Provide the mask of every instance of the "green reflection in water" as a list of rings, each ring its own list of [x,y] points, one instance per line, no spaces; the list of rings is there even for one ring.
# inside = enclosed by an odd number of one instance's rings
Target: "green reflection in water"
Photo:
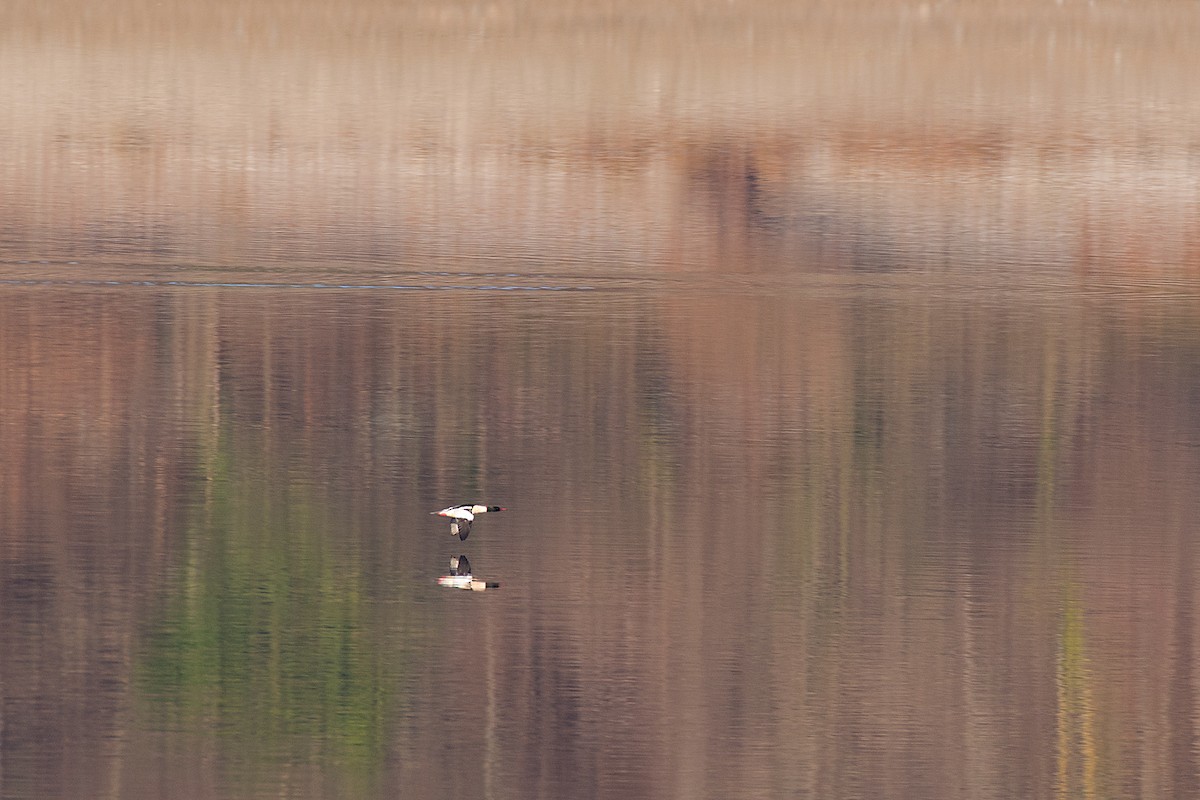
[[[388,688],[397,686],[398,660],[387,658],[371,630],[365,583],[356,558],[330,536],[337,524],[310,484],[277,475],[283,468],[265,469],[258,458],[235,455],[225,434],[209,464],[204,502],[198,505],[185,534],[185,554],[160,618],[148,634],[139,671],[141,690],[162,731],[194,735],[217,750],[232,782],[277,787],[286,794],[289,782],[335,781],[350,794],[371,793],[386,751],[385,718],[395,707]],[[282,465],[287,459],[274,457],[267,462]]]
[[[1083,608],[1078,596],[1078,587],[1069,585],[1064,603],[1056,667],[1057,699],[1057,783],[1056,796],[1062,798],[1093,798],[1097,796],[1097,754],[1091,669],[1087,653]]]

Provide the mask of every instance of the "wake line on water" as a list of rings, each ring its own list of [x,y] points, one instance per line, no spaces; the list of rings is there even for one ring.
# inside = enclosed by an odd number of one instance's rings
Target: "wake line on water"
[[[870,275],[814,272],[774,273],[596,274],[565,274],[558,272],[427,270],[400,270],[369,276],[327,274],[288,280],[278,273],[251,281],[246,276],[199,269],[202,275],[173,277],[147,275],[148,269],[132,277],[83,277],[78,274],[79,261],[0,261],[0,287],[47,287],[101,289],[135,288],[253,290],[370,291],[405,293],[453,292],[494,293],[608,293],[619,292],[724,293],[803,292],[806,296],[860,294],[907,296],[915,292],[924,296],[961,297],[992,302],[1007,296],[1032,296],[1039,302],[1055,301],[1065,296],[1129,296],[1144,299],[1193,299],[1200,294],[1200,284],[1193,278],[1152,277],[1145,280],[1099,276],[1084,282],[1065,276],[995,275],[936,275],[920,271]],[[28,275],[28,266],[48,268],[43,275]]]
[[[284,270],[233,270],[200,266],[190,267],[135,264],[86,266],[78,261],[23,260],[17,261],[0,259],[0,287],[29,287],[142,288],[218,288],[225,289],[383,291],[406,292],[459,291],[484,292],[587,292],[624,288],[627,281],[607,275],[535,271],[505,270],[408,269],[376,270],[368,274],[337,270],[302,270],[290,275]]]
[[[495,291],[518,292],[573,292],[596,291],[598,287],[587,285],[532,285],[367,283],[321,282],[247,282],[187,280],[155,280],[133,279],[129,280],[29,278],[25,279],[0,279],[0,286],[121,287],[157,287],[267,289],[275,290],[288,289],[375,290],[408,291]]]

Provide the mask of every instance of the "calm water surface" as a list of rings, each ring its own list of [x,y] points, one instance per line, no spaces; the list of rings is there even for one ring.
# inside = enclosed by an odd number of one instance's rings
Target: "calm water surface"
[[[11,287],[0,293],[3,376],[3,789],[6,796],[220,797],[439,796],[545,797],[1184,796],[1196,786],[1195,606],[1200,305],[1194,298],[958,293],[807,284],[761,290],[556,292]],[[427,512],[470,497],[507,505],[461,542]],[[459,553],[500,590],[472,594],[434,585]]]
[[[775,3],[459,3],[11,0],[0,13],[0,798],[913,798],[1188,798],[1200,795],[1200,620],[1196,617],[1200,488],[1200,17],[1180,3]],[[430,511],[467,500],[503,505],[461,542]],[[468,592],[436,585],[460,554],[496,590]]]

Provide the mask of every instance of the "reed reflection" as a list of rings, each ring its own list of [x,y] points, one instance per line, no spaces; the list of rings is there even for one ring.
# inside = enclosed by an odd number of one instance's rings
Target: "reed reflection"
[[[311,480],[290,471],[291,448],[224,412],[207,445],[202,478],[175,543],[179,560],[168,570],[160,601],[146,619],[133,676],[140,737],[182,728],[199,749],[217,760],[216,781],[228,792],[256,794],[269,788],[289,795],[317,776],[343,794],[375,795],[387,750],[386,724],[406,701],[398,692],[403,667],[397,661],[404,644],[378,631],[369,588],[358,556],[337,524],[331,498]],[[168,756],[156,765],[169,780],[186,780],[175,772],[187,768],[186,762]]]
[[[598,295],[417,292],[11,289],[0,292],[6,367],[0,390],[4,530],[0,543],[5,792],[61,797],[69,786],[119,786],[121,797],[160,796],[163,784],[189,796],[390,794],[561,797],[582,779],[601,796],[884,796],[895,786],[916,797],[959,798],[964,785],[998,796],[1077,795],[1151,784],[1185,795],[1195,782],[1194,542],[1197,497],[1200,306],[1191,298],[915,292],[892,285],[756,291],[610,291]],[[445,522],[428,520],[432,499],[460,493],[476,499],[521,498],[521,527],[505,513],[473,530],[448,577],[504,584],[486,598],[466,598],[435,585],[447,555]]]

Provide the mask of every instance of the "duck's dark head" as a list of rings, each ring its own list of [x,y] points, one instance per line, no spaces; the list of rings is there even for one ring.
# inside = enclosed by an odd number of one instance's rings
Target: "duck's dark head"
[[[486,508],[488,512],[495,512],[506,511],[507,509],[503,507],[494,506],[490,506]]]

